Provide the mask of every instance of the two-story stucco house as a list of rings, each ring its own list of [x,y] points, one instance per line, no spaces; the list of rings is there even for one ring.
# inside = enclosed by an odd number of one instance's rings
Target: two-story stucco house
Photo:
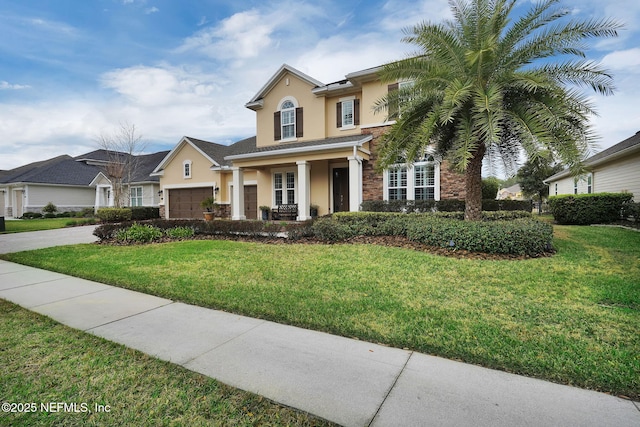
[[[450,171],[447,163],[428,151],[410,167],[400,165],[382,173],[375,172],[377,138],[393,123],[383,114],[374,114],[373,105],[382,96],[404,82],[389,85],[380,81],[377,68],[350,73],[341,81],[325,84],[285,64],[276,72],[245,106],[256,112],[256,136],[225,146],[185,136],[155,170],[153,174],[159,176],[163,195],[164,214],[165,218],[201,217],[200,201],[205,197],[215,194],[225,213],[233,219],[255,219],[259,217],[258,206],[268,206],[274,210],[283,205],[297,205],[297,220],[310,219],[310,205],[316,205],[320,215],[343,211],[358,211],[363,200],[371,200],[464,198],[464,181],[460,175]]]

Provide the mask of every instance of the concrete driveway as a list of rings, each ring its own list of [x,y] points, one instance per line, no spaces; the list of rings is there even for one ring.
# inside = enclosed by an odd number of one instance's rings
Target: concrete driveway
[[[92,234],[97,226],[81,226],[67,228],[39,231],[18,233],[0,234],[0,254],[7,253],[38,249],[55,246],[86,243],[91,243],[97,241],[97,237]]]

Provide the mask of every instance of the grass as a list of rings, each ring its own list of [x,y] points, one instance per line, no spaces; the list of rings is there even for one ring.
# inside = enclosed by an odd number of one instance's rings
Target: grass
[[[275,245],[226,241],[188,241],[153,245],[122,247],[91,245],[68,246],[7,255],[6,259],[91,279],[180,301],[418,351],[498,369],[639,399],[640,391],[640,233],[617,228],[556,226],[554,244],[558,251],[554,257],[514,261],[491,261],[456,259],[403,249],[369,245]]]
[[[235,389],[167,362],[163,362],[138,352],[62,325],[0,299],[0,350],[2,354],[0,393],[3,403],[35,403],[37,411],[29,413],[0,413],[0,425],[23,426],[81,425],[85,426],[212,425],[252,426],[257,425],[286,426],[310,426],[333,425],[301,412],[275,404],[259,396]],[[78,412],[48,412],[41,410],[40,404],[51,402],[76,403]],[[110,412],[95,412],[97,404]]]
[[[71,223],[79,224],[88,221],[88,219],[60,218],[51,218],[49,219],[40,219],[18,220],[9,220],[5,221],[5,232],[1,232],[0,234],[36,231],[55,229],[63,228],[68,226]]]

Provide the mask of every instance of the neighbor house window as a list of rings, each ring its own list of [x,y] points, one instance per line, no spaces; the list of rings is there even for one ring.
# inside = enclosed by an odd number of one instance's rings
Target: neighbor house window
[[[591,194],[592,192],[592,176],[590,173],[587,178],[587,193]]]
[[[558,195],[558,185],[556,182],[554,185],[554,189],[555,195]]]
[[[183,178],[188,179],[190,179],[192,176],[192,162],[189,160],[187,160],[183,162]]]
[[[130,206],[143,206],[143,187],[132,187],[130,191]]]
[[[297,107],[297,102],[293,97],[288,97],[281,101],[279,110],[274,113],[274,140],[295,140],[295,139],[303,136],[303,111],[302,107]]]
[[[578,195],[578,179],[574,179],[574,194]]]
[[[291,204],[295,203],[296,185],[295,172],[278,172],[273,175],[275,205],[287,204]]]

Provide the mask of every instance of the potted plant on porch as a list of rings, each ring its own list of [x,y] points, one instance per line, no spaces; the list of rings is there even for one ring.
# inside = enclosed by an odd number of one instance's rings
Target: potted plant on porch
[[[213,220],[214,216],[214,210],[217,206],[214,195],[206,198],[200,203],[201,207],[205,209],[204,216],[205,220],[209,221]]]
[[[269,206],[260,206],[259,208],[262,214],[262,219],[263,221],[267,221],[269,217],[269,213],[271,209]]]

